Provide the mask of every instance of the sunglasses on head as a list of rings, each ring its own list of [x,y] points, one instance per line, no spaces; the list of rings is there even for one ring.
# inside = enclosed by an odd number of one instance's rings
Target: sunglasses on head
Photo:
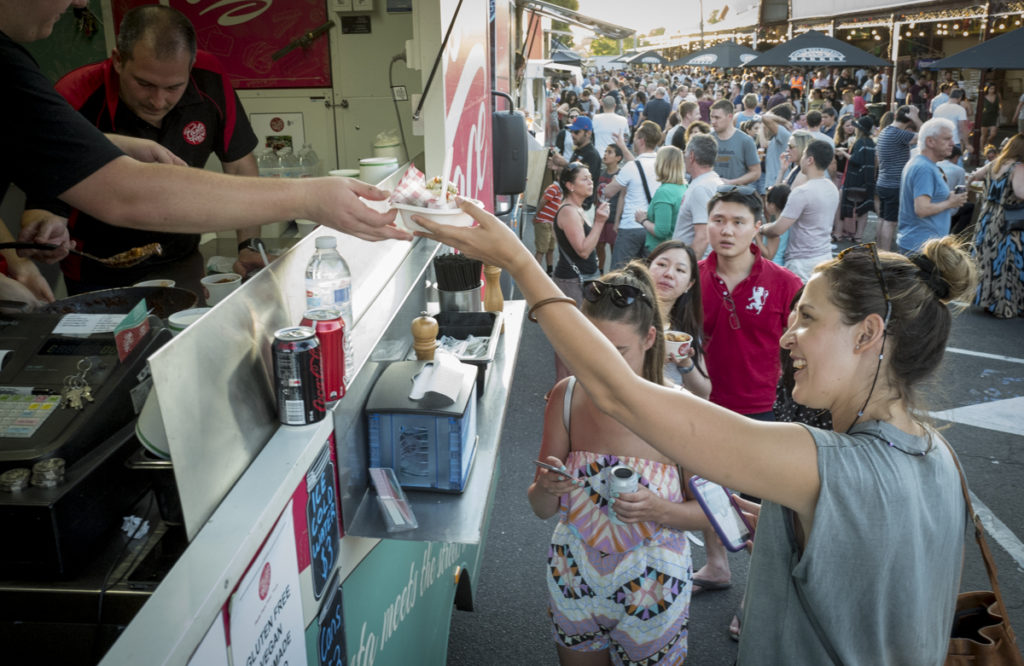
[[[729,184],[719,186],[716,190],[717,193],[726,194],[735,192],[743,196],[749,196],[753,195],[757,192],[753,186],[742,185],[733,185]]]
[[[883,325],[883,335],[886,331],[891,317],[892,309],[892,305],[890,296],[882,270],[882,266],[875,241],[852,246],[845,249],[838,253],[836,261],[840,261],[846,256],[855,251],[866,252],[870,253],[874,270],[878,279],[879,283],[886,306],[886,312]]]
[[[621,308],[631,305],[639,299],[648,305],[652,305],[647,295],[638,287],[626,284],[609,284],[599,280],[591,280],[583,282],[583,296],[588,302],[595,303],[601,300],[607,294],[614,305]]]

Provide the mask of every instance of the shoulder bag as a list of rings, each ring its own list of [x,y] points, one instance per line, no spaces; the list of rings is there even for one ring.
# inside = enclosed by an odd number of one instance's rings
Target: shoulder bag
[[[1023,666],[1024,660],[1016,645],[1014,633],[1009,623],[997,578],[997,570],[984,536],[984,529],[980,519],[973,509],[964,473],[958,459],[947,442],[957,468],[966,505],[975,529],[975,538],[979,546],[992,587],[991,591],[979,591],[965,592],[958,595],[951,637],[945,666]]]

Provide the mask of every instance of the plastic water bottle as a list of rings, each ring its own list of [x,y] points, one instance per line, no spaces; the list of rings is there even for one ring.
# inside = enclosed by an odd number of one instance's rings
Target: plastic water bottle
[[[299,177],[300,173],[300,169],[299,160],[290,147],[284,147],[277,152],[280,160],[280,166],[285,177]]]
[[[298,154],[299,163],[302,168],[302,172],[301,177],[315,177],[319,175],[319,158],[313,149],[311,144],[306,143]]]
[[[344,323],[343,345],[345,361],[344,382],[347,388],[353,371],[354,364],[351,344],[353,319],[351,299],[351,272],[346,262],[337,250],[337,239],[332,236],[320,236],[315,239],[316,252],[307,265],[305,276],[307,309],[332,306],[340,310]]]
[[[261,152],[257,158],[260,177],[280,177],[280,161],[277,155],[273,149],[268,147]]]

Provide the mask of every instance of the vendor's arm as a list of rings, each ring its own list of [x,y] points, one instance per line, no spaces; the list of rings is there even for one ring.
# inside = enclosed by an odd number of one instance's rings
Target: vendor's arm
[[[237,176],[259,177],[259,171],[255,153],[250,153],[240,159],[229,162],[221,162],[224,173]],[[264,266],[263,258],[258,251],[248,248],[238,251],[238,257],[233,266],[234,272],[244,276],[251,271],[258,269]],[[239,245],[252,238],[258,238],[260,234],[260,225],[238,229],[236,233],[237,241]]]
[[[141,162],[158,163],[181,166],[188,166],[187,163],[161,144],[151,140],[111,133],[104,135],[115,145],[131,157]]]
[[[382,202],[389,196],[386,191],[354,179],[337,177],[296,179],[280,178],[267,179],[239,177],[196,169],[141,163],[125,155],[114,159],[60,195],[63,201],[111,224],[148,230],[172,230],[182,233],[199,233],[240,228],[291,219],[308,219],[366,240],[410,239],[410,235],[394,226],[395,210],[384,213],[362,202],[360,198]]]
[[[542,443],[537,459],[561,468],[567,459],[570,448],[569,437],[562,420],[562,408],[568,379],[563,379],[551,390],[545,411]],[[573,481],[551,471],[537,466],[533,483],[529,487],[527,493],[532,510],[539,518],[546,519],[554,515],[559,509],[560,497],[573,489],[574,485]]]
[[[461,228],[435,224],[418,215],[414,218],[429,231],[428,235],[487,263],[504,268],[516,282],[529,304],[556,299],[533,312],[554,348],[586,388],[597,406],[651,445],[693,473],[726,486],[779,503],[796,511],[807,524],[811,524],[820,486],[817,464],[817,450],[808,429],[793,423],[760,423],[681,391],[650,383],[633,372],[615,348],[576,307],[563,302],[564,296],[512,230],[490,214],[468,202],[460,200],[460,205],[481,224],[475,228]]]

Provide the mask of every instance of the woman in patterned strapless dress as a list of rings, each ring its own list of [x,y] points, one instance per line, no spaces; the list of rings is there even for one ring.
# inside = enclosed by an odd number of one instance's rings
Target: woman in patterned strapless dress
[[[709,527],[698,502],[684,498],[679,467],[597,408],[573,376],[556,385],[548,402],[540,460],[562,467],[571,479],[540,468],[527,494],[534,512],[543,519],[559,514],[549,551],[547,573],[553,634],[562,665],[594,659],[593,653],[604,652],[613,664],[655,663],[676,665],[685,659],[692,572],[690,550],[684,531]],[[635,261],[626,268],[585,284],[583,312],[615,345],[634,371],[652,382],[663,383],[665,349],[658,303],[651,276],[643,265]],[[632,468],[640,478],[637,492],[618,495],[609,489],[609,470],[618,464]]]

